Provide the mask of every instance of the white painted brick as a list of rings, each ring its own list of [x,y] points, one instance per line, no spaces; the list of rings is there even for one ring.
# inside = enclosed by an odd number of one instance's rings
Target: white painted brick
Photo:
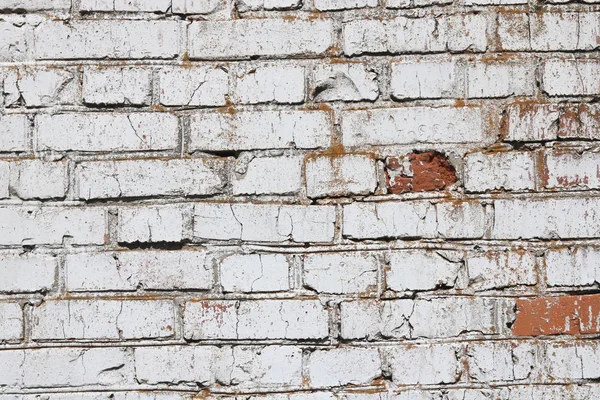
[[[303,156],[282,156],[280,157],[258,157],[251,160],[243,167],[245,171],[243,174],[238,173],[234,175],[232,185],[234,194],[238,195],[245,194],[249,195],[272,194],[293,194],[299,192],[302,186],[302,172]]]
[[[469,6],[472,5],[510,5],[523,4],[527,4],[527,0],[465,0],[464,3]]]
[[[552,189],[560,188],[563,189],[595,189],[600,188],[600,158],[600,154],[592,152],[571,152],[556,150],[546,152],[544,157],[545,167],[545,172],[543,175],[544,187]]]
[[[415,107],[404,107],[400,108],[347,111],[342,112],[341,126],[344,146],[356,147],[374,145],[410,144],[427,142],[440,143],[478,143],[484,139],[482,112],[480,108],[457,108],[445,107],[437,108]]]
[[[23,319],[23,312],[20,305],[17,303],[0,303],[0,342],[5,341],[15,341],[23,338],[23,328],[24,324]]]
[[[136,58],[172,58],[179,54],[180,50],[179,34],[180,24],[176,21],[143,21],[121,20],[93,20],[71,21],[68,25],[60,21],[53,21],[47,20],[35,28],[35,46],[34,53],[36,59],[92,59],[111,58],[115,59]]]
[[[600,281],[600,263],[598,262],[600,255],[599,249],[584,247],[577,247],[572,249],[566,248],[547,251],[545,255],[546,277],[549,286],[591,286]]]
[[[202,290],[211,289],[213,285],[212,266],[205,251],[180,251],[128,251],[93,253],[82,253],[68,254],[65,259],[66,289],[71,292],[92,291],[134,291],[141,287],[147,290],[172,290],[177,289],[194,290]]]
[[[225,292],[242,292],[246,293],[255,292],[270,292],[285,291],[290,289],[289,278],[290,263],[284,255],[278,254],[249,254],[245,255],[231,255],[223,259],[219,266],[221,286]]]
[[[195,114],[191,117],[190,126],[191,135],[190,150],[220,151],[231,150],[273,149],[293,147],[309,149],[329,146],[332,128],[329,113],[318,111],[264,111],[262,112],[242,112],[230,114],[214,113]]]
[[[295,242],[332,242],[334,233],[335,210],[333,206],[305,206],[258,204],[234,204],[200,203],[195,205],[194,230],[194,236],[198,238],[223,240],[232,239],[240,239],[246,241],[256,241],[281,242],[289,240]]]
[[[461,97],[464,91],[460,84],[460,80],[463,73],[462,69],[457,65],[456,61],[419,61],[404,61],[400,63],[393,63],[391,71],[391,86],[392,96],[397,99],[436,98],[452,98]]]
[[[339,156],[316,156],[307,158],[306,168],[307,193],[309,197],[333,197],[355,195],[365,195],[373,193],[377,186],[377,177],[375,161],[374,157],[367,155],[360,155],[347,154]]]
[[[245,104],[276,103],[291,104],[303,102],[305,97],[305,68],[301,66],[289,65],[268,64],[255,67],[247,67],[237,73],[236,77],[234,95],[234,102]]]
[[[239,388],[287,388],[295,386],[300,386],[302,383],[302,349],[297,347],[291,346],[241,347],[233,347],[233,357],[235,361],[233,364],[233,369],[230,373],[232,383],[237,384]],[[275,364],[279,368],[272,368]]]
[[[392,53],[396,54],[455,51],[464,51],[481,52],[486,50],[488,44],[487,33],[487,22],[485,16],[473,14],[458,14],[437,18],[431,17],[413,18],[399,17],[387,20],[368,19],[357,19],[344,24],[343,35],[343,43],[344,53],[349,56],[370,53]]]
[[[537,14],[529,15],[530,33],[530,41],[531,49],[535,51],[549,51],[592,50],[598,48],[597,36],[600,31],[600,13],[555,12]]]
[[[58,262],[55,256],[50,255],[32,254],[28,253],[24,254],[12,253],[0,253],[0,292],[15,293],[26,293],[51,290],[55,283],[55,276]]]
[[[440,236],[444,238],[462,238],[477,239],[483,237],[485,229],[485,212],[482,204],[478,202],[461,202],[455,203],[451,201],[436,204],[437,216],[437,230]]]
[[[477,290],[498,289],[522,285],[535,285],[537,281],[536,261],[533,253],[518,251],[505,251],[503,252],[496,252],[476,253],[469,256],[466,260],[469,278],[469,286]]]
[[[313,94],[315,101],[333,101],[337,100],[350,101],[358,101],[362,100],[375,101],[379,96],[379,91],[377,78],[378,74],[374,69],[362,64],[352,64],[336,64],[318,65],[314,68],[313,73],[314,85]]]
[[[148,384],[169,383],[176,384],[180,383],[195,384],[201,386],[213,385],[217,380],[224,383],[229,383],[229,375],[233,361],[231,348],[219,348],[211,346],[153,346],[151,347],[139,347],[134,350],[136,376],[139,382]]]
[[[543,90],[551,96],[590,95],[595,95],[600,94],[600,61],[592,59],[588,60],[582,59],[578,60],[574,59],[549,59],[543,63],[542,72],[543,78]]]
[[[0,245],[36,245],[40,244],[59,245],[65,242],[75,244],[105,244],[105,211],[101,208],[82,208],[72,207],[68,208],[48,207],[0,207]]]
[[[494,201],[495,211],[495,221],[491,235],[493,239],[540,238],[544,239],[573,238],[588,238],[597,236],[600,232],[600,205],[597,198],[565,198],[561,199],[526,199],[498,200]]]
[[[383,354],[385,364],[389,366],[393,382],[398,385],[454,383],[460,378],[460,363],[455,346],[446,344],[429,344],[427,345],[420,345],[385,348],[381,350]]]
[[[319,19],[312,21],[273,19],[240,19],[231,21],[197,21],[188,26],[189,57],[193,59],[221,59],[226,58],[245,59],[255,56],[276,57],[306,55],[317,55],[325,53],[334,43],[334,30],[332,21]],[[254,32],[248,36],[246,32]],[[274,36],[273,32],[278,32]]]
[[[29,149],[27,134],[29,122],[26,115],[9,114],[11,115],[0,115],[0,152],[19,151],[25,151]]]
[[[120,208],[118,212],[118,220],[117,241],[126,243],[141,242],[180,242],[186,238],[184,230],[191,212],[191,206],[183,205],[167,205],[163,206],[135,207]]]
[[[514,62],[483,62],[481,61],[468,64],[466,70],[466,97],[471,98],[499,97],[518,96],[532,96],[536,93],[535,72],[535,66],[533,62],[528,60],[519,60]]]
[[[560,120],[560,126],[558,130],[558,137],[570,139],[588,139],[597,140],[600,136],[600,106],[593,104],[582,104],[564,107],[562,110]]]
[[[508,134],[506,140],[515,141],[538,141],[555,140],[557,136],[560,112],[556,105],[548,105],[527,104],[523,105],[515,105],[508,108]]]
[[[24,61],[27,57],[27,52],[30,41],[28,38],[28,31],[27,27],[19,27],[9,22],[0,21],[0,61],[12,62],[17,61]]]
[[[39,160],[22,160],[10,164],[10,185],[13,194],[22,199],[42,199],[61,198],[65,197],[68,186],[67,161],[46,162]]]
[[[81,0],[80,7],[80,11],[114,11],[114,6],[115,0]]]
[[[263,10],[282,10],[293,9],[297,8],[301,6],[302,2],[301,0],[236,0],[236,6],[240,12]]]
[[[465,155],[465,189],[470,192],[484,192],[490,190],[533,190],[535,187],[535,178],[536,174],[535,163],[535,153],[531,152],[499,152],[489,153],[478,152]]]
[[[0,199],[7,198],[10,196],[9,188],[10,182],[10,165],[8,162],[0,161]]]
[[[0,9],[9,10],[25,10],[29,11],[52,10],[68,10],[71,6],[71,0],[3,0],[2,4],[0,4]]]
[[[428,202],[384,202],[380,203],[355,203],[343,206],[343,236],[357,239],[371,239],[393,237],[434,237],[436,233],[436,217],[434,207]]]
[[[547,348],[549,375],[551,380],[565,380],[569,381],[575,379],[596,379],[600,378],[600,365],[598,365],[597,360],[600,355],[600,350],[597,343],[590,341],[577,342],[549,343]]]
[[[95,69],[89,68],[84,70],[83,77],[83,101],[88,104],[127,105],[142,105],[149,104],[151,95],[151,70],[138,68],[103,68]]]
[[[35,117],[35,132],[38,150],[46,150],[65,151],[69,150],[94,152],[111,151],[129,151],[162,150],[174,149],[178,142],[178,121],[177,117],[167,113],[144,113],[122,114],[87,113],[78,114],[68,113],[69,114],[39,115]]]
[[[77,90],[77,84],[74,71],[66,69],[37,67],[35,68],[22,68],[16,71],[11,70],[4,81],[5,106],[16,106],[21,99],[26,107],[38,107],[55,105],[60,104],[73,104],[76,102]]]
[[[212,301],[190,302],[186,303],[184,315],[184,337],[192,340],[211,339],[321,339],[328,336],[328,313],[318,300],[264,300],[262,301],[242,301],[238,303],[234,301]]]
[[[454,287],[458,278],[460,268],[462,264],[458,262],[449,261],[442,252],[415,250],[409,250],[405,251],[394,251],[389,253],[389,266],[386,275],[387,288],[396,291],[423,291],[446,287]]]
[[[92,0],[82,0],[79,8],[83,11],[120,11],[133,12],[137,11],[156,12],[166,12],[171,5],[171,0],[116,0],[112,1]]]
[[[70,339],[137,339],[170,337],[174,335],[175,317],[174,303],[170,300],[133,301],[88,300],[48,300],[33,309],[32,339],[37,340]]]
[[[354,253],[307,254],[303,259],[303,277],[304,285],[320,293],[331,293],[335,294],[354,293],[365,293],[372,292],[377,289],[378,266],[378,260],[375,255],[365,252],[358,252]]]
[[[487,383],[505,381],[516,381],[526,379],[532,372],[536,366],[535,355],[536,349],[535,345],[524,342],[518,344],[514,344],[509,342],[492,342],[488,343],[475,343],[467,348],[467,361],[469,368],[469,374],[474,381]]]
[[[372,7],[378,7],[378,0],[315,0],[314,5],[316,9],[321,11],[338,10],[359,8]]]
[[[159,99],[160,103],[167,106],[221,106],[226,104],[226,99],[229,84],[227,71],[220,68],[198,67],[173,67],[169,68],[163,68],[159,73],[160,86]]]
[[[379,352],[376,348],[343,347],[325,350],[316,350],[310,353],[307,364],[308,377],[311,387],[321,387],[340,386],[349,384],[354,385],[365,385],[380,377],[382,373],[382,365]]]
[[[223,4],[223,0],[172,0],[172,13],[208,14],[215,11]]]
[[[46,348],[27,350],[25,355],[22,350],[12,350],[6,354],[0,354],[0,361],[4,366],[3,357],[14,358],[18,357],[22,354],[23,360],[16,369],[20,373],[14,383],[26,388],[81,387],[92,385],[100,385],[105,387],[134,384],[134,364],[131,350],[126,348]]]
[[[158,195],[179,196],[209,195],[221,193],[224,187],[226,178],[225,163],[224,159],[175,159],[171,160],[133,160],[111,161],[92,161],[79,163],[75,170],[76,183],[75,188],[77,197],[84,199],[133,197],[158,196]]]

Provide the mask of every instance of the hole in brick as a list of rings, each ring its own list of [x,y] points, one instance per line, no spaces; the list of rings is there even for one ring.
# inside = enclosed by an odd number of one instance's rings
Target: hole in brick
[[[409,192],[416,192],[437,191],[446,189],[457,181],[455,169],[444,154],[436,151],[428,151],[424,152],[416,152],[408,154],[404,156],[387,158],[386,163],[386,175],[387,185],[392,194],[399,194]]]

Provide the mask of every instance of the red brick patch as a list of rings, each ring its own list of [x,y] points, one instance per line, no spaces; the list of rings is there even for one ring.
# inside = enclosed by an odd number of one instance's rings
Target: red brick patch
[[[392,193],[397,194],[408,192],[418,192],[443,190],[457,181],[455,168],[451,165],[446,156],[438,152],[425,152],[423,153],[414,153],[401,157],[391,157],[387,159],[387,167],[386,171],[387,185]]]

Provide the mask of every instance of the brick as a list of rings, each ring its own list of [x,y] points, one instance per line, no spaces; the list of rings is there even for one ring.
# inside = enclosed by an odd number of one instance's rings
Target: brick
[[[304,149],[311,149],[329,146],[332,128],[329,113],[318,111],[264,111],[262,112],[242,112],[230,114],[212,113],[193,114],[190,120],[190,142],[189,146],[191,150],[218,151],[239,150],[276,149],[294,147]]]
[[[33,309],[32,339],[37,340],[49,340],[78,339],[93,340],[161,338],[172,337],[174,333],[175,319],[175,308],[172,300],[133,301],[90,300],[49,300]]]
[[[600,107],[593,104],[582,104],[578,105],[565,107],[561,112],[558,133],[558,138],[585,139],[600,139]]]
[[[319,19],[312,21],[273,19],[246,19],[230,21],[202,21],[194,22],[188,27],[189,57],[193,59],[248,59],[255,56],[265,57],[312,56],[324,54],[333,44],[333,38],[334,30],[332,21]],[[248,32],[255,32],[252,36],[245,35]],[[277,36],[271,33],[277,31]]]
[[[9,22],[0,21],[0,61],[7,62],[24,61],[27,57],[27,53],[30,42],[28,38],[28,27],[19,27]]]
[[[440,237],[447,238],[464,238],[475,239],[483,237],[485,232],[485,211],[483,205],[478,202],[455,202],[449,201],[436,204],[437,218],[437,230]]]
[[[377,186],[377,177],[375,161],[373,156],[367,155],[362,155],[345,154],[341,155],[308,156],[305,168],[306,169],[307,195],[312,198],[323,197],[337,197],[355,195],[366,195],[374,193]]]
[[[384,363],[391,374],[391,378],[394,384],[398,385],[454,383],[459,379],[460,375],[459,361],[457,354],[457,348],[452,345],[446,344],[430,344],[426,345],[419,345],[401,346],[386,348],[382,348]]]
[[[92,253],[82,253],[68,254],[65,259],[66,289],[70,292],[135,291],[142,287],[147,290],[207,290],[213,288],[212,266],[210,260],[205,251],[192,251],[180,250],[178,251],[127,251]]]
[[[0,161],[0,199],[7,198],[11,197],[10,196],[10,164],[7,162]]]
[[[530,41],[531,49],[535,51],[546,51],[593,50],[598,48],[597,37],[599,32],[598,27],[600,23],[600,13],[590,13],[568,12],[561,13],[551,12],[552,13],[529,14],[530,34]]]
[[[507,251],[499,252],[495,251],[483,253],[474,253],[467,258],[466,262],[469,278],[469,286],[476,290],[500,289],[517,286],[534,286],[537,282],[536,260],[533,253],[526,252],[521,251]]]
[[[55,207],[15,206],[17,207],[0,207],[0,245],[60,245],[64,242],[75,244],[105,244],[105,212],[102,208],[82,207],[67,207],[63,208]]]
[[[456,60],[446,61],[437,61],[408,60],[398,63],[391,64],[391,93],[394,99],[441,98],[456,98],[464,96],[464,85],[460,84],[464,74],[464,70],[457,64]]]
[[[531,50],[529,17],[528,14],[519,12],[499,12],[497,18],[497,29],[498,45],[499,49],[506,51],[524,51]]]
[[[178,142],[178,118],[168,113],[143,113],[121,114],[87,113],[78,114],[68,113],[67,114],[39,115],[35,117],[35,134],[37,141],[37,150],[44,150],[69,151],[67,150],[94,152],[111,151],[131,151],[164,150],[174,149]]]
[[[4,81],[5,106],[18,106],[21,101],[25,107],[41,107],[64,104],[72,104],[76,103],[77,93],[77,84],[74,71],[69,69],[49,68],[38,67],[34,68],[24,68],[14,71],[10,71]]]
[[[335,214],[333,206],[305,206],[258,204],[234,204],[200,203],[195,205],[194,230],[195,238],[224,240],[233,239],[240,239],[246,241],[271,242],[280,242],[289,241],[301,243],[306,242],[329,242],[333,241]]]
[[[107,386],[130,385],[134,383],[134,364],[131,350],[126,348],[55,348],[33,349],[25,351],[21,350],[11,350],[0,356],[10,358],[22,357],[22,362],[17,370],[20,371],[19,377],[12,383],[27,388],[80,387],[95,385]],[[52,360],[51,364],[48,360]]]
[[[264,347],[234,347],[233,350],[233,367],[230,373],[232,383],[237,383],[239,388],[243,389],[266,388],[287,388],[301,385],[302,381],[302,349],[294,346],[266,346]],[[272,368],[275,364],[279,368]]]
[[[389,253],[388,266],[386,272],[386,278],[387,288],[396,291],[422,291],[446,288],[455,287],[462,264],[446,258],[443,252],[416,250],[408,250],[406,251],[393,251]]]
[[[591,59],[590,60],[582,59],[549,59],[543,63],[542,71],[543,89],[548,95],[553,96],[600,95],[600,61]]]
[[[308,254],[303,257],[303,278],[304,286],[312,289],[320,293],[345,294],[371,293],[377,289],[378,273],[378,269],[379,261],[375,255],[367,252],[357,252],[353,253],[330,253]]]
[[[600,264],[598,260],[600,253],[598,249],[587,247],[576,247],[574,248],[565,248],[547,251],[545,255],[546,277],[549,286],[590,286],[600,282]]]
[[[341,334],[343,339],[374,339],[378,338],[401,339],[430,338],[444,338],[455,337],[470,333],[480,333],[490,335],[500,333],[503,328],[502,321],[509,321],[507,315],[512,308],[512,302],[502,300],[459,298],[448,297],[426,300],[412,300],[406,299],[385,301],[363,300],[341,303]]]
[[[95,69],[89,68],[84,70],[83,77],[83,101],[88,104],[121,105],[144,105],[149,104],[151,97],[151,70],[138,68],[109,68]]]
[[[80,7],[80,10],[85,11],[115,11],[138,12],[166,12],[171,5],[171,0],[116,0],[112,1],[92,0],[82,0]]]
[[[167,205],[163,206],[135,207],[120,208],[118,212],[118,218],[117,241],[125,243],[146,242],[180,242],[187,238],[184,230],[190,215],[191,207],[184,205]]]
[[[81,21],[71,21],[68,25],[60,21],[45,21],[35,28],[35,42],[34,55],[36,59],[96,59],[109,58],[114,59],[143,58],[166,59],[176,57],[180,53],[179,30],[179,23],[175,21],[143,21],[121,20],[83,20]]]
[[[4,10],[25,10],[30,11],[53,10],[66,10],[70,9],[71,5],[71,0],[4,0],[0,8]]]
[[[306,366],[308,373],[308,379],[311,387],[331,387],[347,385],[364,385],[369,384],[382,375],[382,364],[379,352],[376,348],[343,347],[334,349],[320,350],[316,350],[310,353]]]
[[[548,372],[549,378],[553,381],[568,381],[584,379],[596,379],[600,378],[600,367],[597,362],[600,351],[596,342],[588,341],[573,341],[569,342],[548,343],[546,352],[548,356],[547,362],[549,371]]]
[[[327,65],[317,65],[313,70],[314,87],[312,91],[312,95],[315,101],[334,101],[338,100],[347,101],[374,101],[379,97],[378,74],[375,68],[367,65],[357,64],[331,64]]]
[[[481,192],[499,190],[534,190],[536,173],[535,160],[536,154],[532,152],[503,152],[487,153],[479,152],[467,154],[465,158],[465,171],[464,180],[465,190],[469,192]]]
[[[194,340],[213,339],[321,339],[328,336],[328,313],[318,300],[265,300],[261,301],[239,301],[212,301],[186,302],[184,317],[184,335],[186,339]]]
[[[518,299],[516,303],[516,319],[511,329],[515,336],[532,336],[566,334],[573,335],[600,333],[600,318],[599,295],[585,295],[583,296],[572,296],[542,297],[531,299]]]
[[[499,200],[494,201],[495,211],[495,222],[490,236],[494,239],[540,238],[545,239],[585,238],[594,237],[599,234],[598,230],[599,216],[596,211],[598,206],[596,198],[565,198],[561,199],[527,199]]]
[[[391,193],[398,194],[409,192],[438,191],[448,189],[457,182],[456,171],[454,167],[443,153],[432,151],[420,153],[413,153],[399,157],[388,157],[386,160],[386,185]]]
[[[10,185],[12,193],[21,199],[49,199],[64,198],[68,188],[68,177],[67,168],[68,166],[66,161],[49,162],[38,160],[22,160],[10,164]]]
[[[232,255],[228,256],[221,261],[219,265],[220,277],[220,282],[224,292],[242,292],[246,293],[263,292],[272,292],[285,291],[290,289],[289,277],[290,269],[290,262],[284,255],[278,254],[246,254],[242,255]]]
[[[258,157],[251,160],[245,165],[238,166],[242,171],[237,170],[232,183],[233,193],[237,195],[245,194],[250,195],[273,194],[294,194],[300,192],[302,185],[302,172],[303,156],[283,156],[281,157]],[[239,164],[246,164],[242,162]]]
[[[343,206],[343,236],[355,239],[364,239],[416,237],[436,237],[436,219],[435,208],[428,202],[383,202],[381,203],[355,203]]]
[[[471,98],[501,97],[518,96],[532,96],[536,94],[535,70],[535,66],[533,62],[528,60],[520,60],[513,62],[483,62],[469,63],[466,68],[466,97]]]
[[[534,372],[537,365],[535,356],[539,350],[536,345],[526,342],[513,343],[509,342],[495,342],[483,343],[479,342],[468,346],[466,350],[467,354],[467,363],[471,379],[476,382],[482,382],[487,383],[507,381],[521,381],[526,379]]]
[[[55,286],[55,278],[58,262],[56,257],[51,255],[33,254],[21,254],[11,252],[7,253],[0,253],[0,292],[9,293],[22,293],[45,292],[51,289]]]
[[[465,0],[465,5],[504,5],[506,5],[527,4],[528,3],[524,0]]]
[[[29,122],[26,115],[9,114],[11,115],[0,115],[0,152],[25,151],[29,149],[30,147],[27,136]]]
[[[76,166],[75,173],[76,182],[75,186],[76,196],[83,199],[116,198],[158,196],[193,196],[219,194],[223,192],[226,180],[226,162],[222,159],[206,159],[145,160],[99,161],[82,162]]]
[[[301,6],[302,2],[301,0],[237,0],[236,4],[238,11],[242,12],[264,10],[286,10],[293,9],[297,8]]]
[[[23,339],[23,328],[24,324],[23,317],[23,312],[19,303],[0,303],[0,342],[5,341],[17,341]]]
[[[355,147],[367,146],[411,144],[427,142],[440,143],[478,143],[484,140],[482,113],[481,108],[459,108],[443,107],[437,108],[415,107],[400,107],[402,108],[347,111],[341,113],[341,120],[342,138],[344,146]]]
[[[234,94],[233,98],[235,103],[246,104],[277,103],[287,104],[302,103],[305,97],[305,68],[301,66],[272,64],[256,66],[250,66],[241,70],[236,73]]]
[[[359,8],[372,7],[378,7],[378,0],[344,0],[340,1],[328,0],[315,0],[314,7],[318,10],[322,11],[339,10]]]
[[[364,54],[379,53],[404,54],[411,53],[430,53],[451,51],[456,52],[468,51],[475,52],[485,51],[488,45],[487,32],[487,21],[483,15],[467,14],[457,14],[438,18],[430,17],[413,18],[399,17],[387,20],[356,20],[345,23],[343,31],[343,43],[344,53],[349,56]]]
[[[513,105],[508,108],[508,131],[506,140],[513,141],[543,141],[556,140],[558,128],[560,112],[556,105],[539,104],[526,104],[521,104]]]
[[[194,13],[203,14],[209,14],[217,10],[223,4],[223,0],[172,0],[172,13],[196,14]]]
[[[544,187],[550,189],[569,189],[573,190],[582,189],[595,189],[600,188],[600,159],[598,154],[593,152],[571,152],[557,150],[553,151],[549,151],[544,154],[544,172],[542,176]]]
[[[161,69],[159,73],[159,83],[160,87],[159,96],[159,102],[164,105],[169,106],[221,106],[226,104],[226,98],[228,91],[229,80],[227,71],[220,68],[198,67],[173,67]]]

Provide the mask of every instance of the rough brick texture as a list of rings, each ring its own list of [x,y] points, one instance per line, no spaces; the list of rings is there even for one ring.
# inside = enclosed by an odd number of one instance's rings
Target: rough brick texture
[[[600,400],[600,104],[600,0],[0,0],[0,400]]]

